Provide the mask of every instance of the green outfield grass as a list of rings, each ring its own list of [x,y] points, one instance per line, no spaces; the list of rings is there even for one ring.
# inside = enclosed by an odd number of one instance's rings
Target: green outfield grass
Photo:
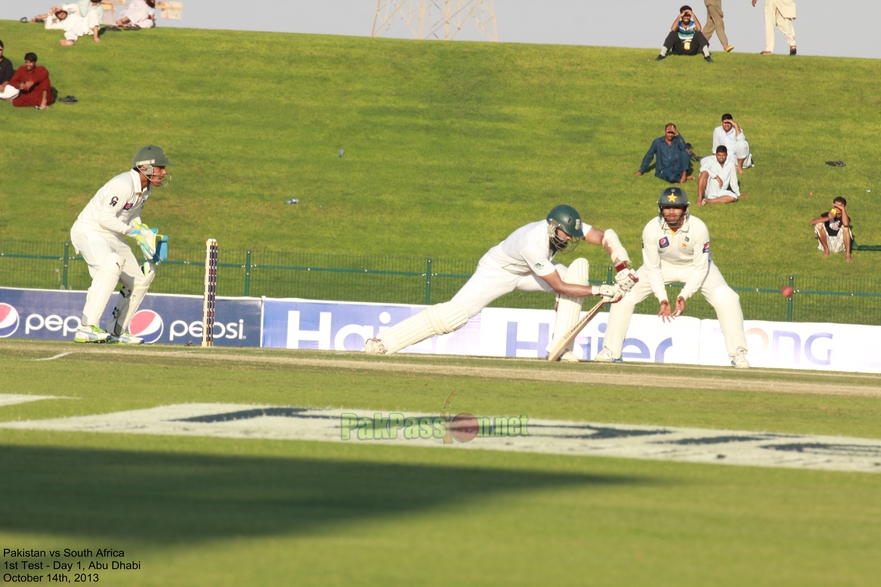
[[[173,246],[198,246],[208,236],[219,238],[225,250],[321,251],[411,255],[474,260],[518,226],[542,216],[556,203],[569,202],[600,228],[614,227],[637,259],[642,226],[655,214],[658,194],[666,184],[651,176],[633,177],[643,154],[667,121],[674,121],[700,154],[709,154],[712,132],[723,112],[732,112],[746,130],[758,165],[743,176],[743,190],[750,196],[736,205],[702,208],[698,213],[710,226],[717,263],[730,274],[754,271],[875,278],[878,253],[859,253],[851,266],[838,257],[821,260],[807,223],[840,194],[848,198],[859,243],[881,243],[881,210],[876,170],[881,151],[875,131],[881,121],[881,61],[810,57],[761,59],[756,54],[719,54],[712,66],[700,59],[674,58],[657,64],[648,50],[482,43],[453,43],[163,28],[134,35],[107,33],[103,42],[59,48],[56,32],[4,20],[0,35],[17,66],[24,51],[36,51],[62,95],[74,94],[81,102],[41,112],[0,108],[4,139],[0,145],[0,240],[64,241],[77,212],[105,181],[126,168],[135,149],[148,142],[162,145],[175,163],[172,185],[152,197],[143,218],[171,235]],[[584,249],[593,263],[608,263],[600,251]],[[825,160],[844,159],[845,168],[828,167]],[[288,198],[300,198],[298,206],[283,205]],[[686,186],[694,200],[696,185]]]
[[[140,561],[141,571],[102,572],[102,585],[310,585],[373,584],[558,585],[873,585],[881,568],[877,556],[881,487],[880,475],[464,450],[304,442],[0,430],[0,541],[6,548],[122,548],[127,560]],[[0,342],[6,392],[73,397],[0,407],[0,421],[32,420],[133,410],[178,403],[205,402],[437,412],[450,391],[456,388],[455,410],[585,421],[836,435],[881,438],[879,398],[792,393],[807,385],[880,388],[880,376],[673,367],[660,365],[550,365],[546,362],[401,356],[386,361],[357,354],[164,347],[125,350],[28,341]],[[593,385],[564,382],[571,375],[619,374],[620,385]],[[742,382],[775,383],[783,393],[738,391]],[[416,367],[416,372],[377,372],[376,366]],[[683,387],[651,385],[670,376],[682,379]],[[504,368],[508,376],[484,377],[478,370]],[[523,379],[525,370],[547,373],[545,381]],[[288,359],[310,359],[310,364],[285,364]],[[430,375],[435,369],[448,369],[449,375]]]

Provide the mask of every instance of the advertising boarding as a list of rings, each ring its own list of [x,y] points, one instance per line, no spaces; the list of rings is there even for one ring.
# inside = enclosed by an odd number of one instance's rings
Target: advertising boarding
[[[0,338],[8,337],[53,340],[73,340],[74,332],[80,325],[80,319],[87,292],[77,291],[0,288]],[[144,338],[146,343],[178,344],[202,344],[202,297],[165,294],[148,294],[131,322],[129,330],[134,335]],[[252,298],[218,298],[216,302],[216,320],[214,330],[214,345],[219,346],[259,346],[261,339],[261,300]],[[108,321],[116,300],[113,296],[101,322],[102,326]]]

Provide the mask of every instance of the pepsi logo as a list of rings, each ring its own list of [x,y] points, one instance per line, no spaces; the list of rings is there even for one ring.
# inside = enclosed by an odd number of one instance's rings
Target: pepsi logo
[[[21,320],[18,311],[11,305],[4,303],[0,303],[0,338],[9,337],[17,331]]]
[[[161,337],[164,330],[164,325],[161,316],[157,313],[151,310],[139,310],[133,317],[129,326],[129,330],[132,335],[143,338],[145,343],[156,343]]]

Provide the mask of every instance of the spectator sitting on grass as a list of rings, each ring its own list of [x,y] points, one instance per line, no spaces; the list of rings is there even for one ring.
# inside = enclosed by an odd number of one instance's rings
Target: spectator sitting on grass
[[[17,107],[35,107],[41,110],[47,109],[55,100],[50,81],[48,71],[44,67],[36,65],[37,59],[36,54],[31,52],[25,55],[25,65],[19,67],[9,82],[0,84],[0,92],[6,90],[7,84],[18,89],[18,94],[13,100],[13,105]]]
[[[695,179],[688,175],[690,161],[688,145],[678,131],[675,124],[669,122],[665,128],[665,135],[653,141],[642,162],[635,176],[641,176],[648,168],[654,156],[656,161],[655,170],[655,176],[671,183],[684,183],[689,179]]]
[[[729,203],[736,202],[741,195],[733,160],[728,158],[728,150],[726,146],[721,145],[716,148],[715,155],[704,157],[701,161],[701,170],[698,182],[698,205],[702,206],[711,203]]]
[[[49,13],[34,17],[31,22],[44,22],[45,29],[52,30],[64,30],[65,38],[59,41],[62,46],[71,46],[75,44],[76,40],[80,37],[92,34],[95,42],[101,42],[99,35],[99,28],[100,22],[95,11],[90,11],[85,18],[80,14],[78,4],[70,4],[51,8]]]
[[[830,253],[846,252],[846,262],[852,262],[852,253],[853,238],[851,217],[847,213],[846,207],[847,203],[845,198],[839,196],[833,199],[833,208],[828,212],[822,214],[811,221],[814,228],[819,250],[823,251],[823,258],[829,257]]]
[[[4,51],[4,46],[2,41],[0,41],[0,99],[10,101],[18,95],[18,89],[8,84],[16,71],[11,61],[3,55]]]
[[[690,6],[686,5],[680,8],[680,13],[671,27],[671,31],[667,36],[659,54],[656,58],[657,61],[664,59],[669,51],[679,55],[695,55],[699,52],[702,52],[707,62],[713,62],[709,49],[709,43],[703,34],[701,25],[694,14]]]
[[[723,145],[727,147],[729,155],[736,161],[736,167],[737,173],[743,173],[744,168],[749,168],[754,166],[749,144],[746,140],[745,135],[742,129],[730,113],[724,113],[721,118],[721,125],[713,130],[713,147],[714,153],[718,146]]]
[[[116,21],[116,26],[128,30],[137,30],[155,27],[155,0],[132,0],[127,9],[120,14],[120,19]]]

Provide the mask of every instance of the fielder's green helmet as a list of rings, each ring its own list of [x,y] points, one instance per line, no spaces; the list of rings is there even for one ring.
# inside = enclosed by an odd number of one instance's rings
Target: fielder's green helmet
[[[582,222],[579,214],[573,207],[566,205],[558,205],[549,212],[546,219],[551,224],[561,229],[568,235],[574,239],[579,239],[583,238]]]
[[[157,146],[149,145],[138,150],[134,156],[132,166],[136,168],[142,165],[147,165],[161,167],[167,167],[173,165],[168,159],[163,149]]]
[[[670,187],[663,190],[660,196],[658,203],[659,208],[688,208],[689,204],[688,198],[684,190],[678,187]]]

